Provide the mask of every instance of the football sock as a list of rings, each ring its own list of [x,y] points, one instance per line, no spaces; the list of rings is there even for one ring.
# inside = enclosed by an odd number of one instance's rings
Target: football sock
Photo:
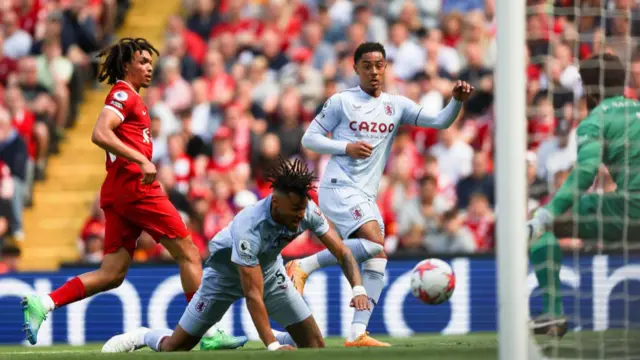
[[[289,333],[285,331],[283,332],[275,330],[272,330],[275,337],[278,342],[282,345],[291,345],[289,346],[297,347],[297,345]]]
[[[49,294],[49,296],[53,302],[56,308],[81,300],[85,298],[85,288],[83,283],[77,276],[68,281],[59,288]]]
[[[349,239],[344,241],[345,246],[349,248],[357,262],[361,263],[372,258],[381,252],[383,249],[382,245],[363,239]],[[317,254],[301,259],[298,264],[305,273],[309,274],[318,269],[338,264],[338,261],[329,250],[325,249]]]
[[[561,250],[558,242],[555,236],[550,232],[546,232],[531,246],[530,253],[530,259],[534,269],[539,285],[543,292],[543,306],[545,313],[553,316],[558,317],[563,315],[563,309],[560,276],[560,272],[562,256]]]
[[[55,309],[55,304],[49,295],[45,295],[39,297],[42,304],[46,311],[49,312]]]
[[[384,279],[385,271],[387,260],[382,258],[374,258],[363,263],[363,272],[362,270],[363,285],[367,293],[369,300],[370,309],[368,310],[355,311],[353,317],[349,341],[354,341],[356,338],[365,333],[369,321],[375,306],[379,299],[383,288],[385,284]]]
[[[157,329],[146,332],[144,336],[144,342],[148,347],[157,352],[161,352],[160,347],[161,340],[165,337],[172,335],[173,331],[169,329]]]

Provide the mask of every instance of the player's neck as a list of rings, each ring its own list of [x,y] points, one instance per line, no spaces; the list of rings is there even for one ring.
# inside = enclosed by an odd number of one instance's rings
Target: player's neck
[[[379,97],[382,93],[382,89],[381,88],[375,89],[367,89],[361,86],[359,87],[363,90],[362,91],[375,98]]]
[[[137,86],[133,83],[129,77],[125,77],[124,79],[120,79],[120,81],[122,81],[126,83],[138,94],[141,86]]]

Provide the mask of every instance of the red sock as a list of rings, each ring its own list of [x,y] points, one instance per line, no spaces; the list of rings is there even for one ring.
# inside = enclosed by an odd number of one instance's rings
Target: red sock
[[[188,303],[190,302],[193,297],[195,293],[196,292],[187,292],[189,293],[185,293],[185,297]]]
[[[74,277],[59,288],[49,294],[54,303],[56,308],[81,300],[85,298],[85,288],[83,283],[78,277]]]

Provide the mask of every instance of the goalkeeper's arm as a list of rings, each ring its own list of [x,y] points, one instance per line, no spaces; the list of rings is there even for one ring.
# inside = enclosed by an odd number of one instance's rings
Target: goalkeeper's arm
[[[578,129],[578,148],[577,161],[576,165],[562,186],[556,193],[548,204],[536,211],[533,219],[528,223],[529,235],[530,240],[534,240],[540,236],[552,226],[555,218],[563,214],[575,205],[574,200],[578,198],[587,191],[593,183],[598,171],[601,162],[603,151],[603,146],[600,140],[581,133],[580,128]]]

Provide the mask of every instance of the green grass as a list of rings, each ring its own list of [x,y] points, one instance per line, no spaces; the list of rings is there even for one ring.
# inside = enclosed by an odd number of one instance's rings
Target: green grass
[[[455,336],[424,335],[400,339],[396,338],[376,337],[381,340],[391,342],[394,347],[388,348],[363,349],[343,348],[343,339],[337,338],[327,338],[327,349],[302,349],[291,352],[267,352],[261,342],[250,342],[244,348],[236,350],[208,352],[198,351],[175,353],[154,353],[149,350],[141,350],[133,353],[121,354],[100,354],[101,344],[97,344],[78,347],[59,345],[51,347],[30,347],[16,346],[0,347],[0,359],[45,359],[49,360],[102,359],[129,359],[133,360],[144,359],[234,359],[272,359],[337,360],[341,359],[394,360],[398,358],[409,359],[466,359],[481,360],[497,358],[497,342],[495,334],[473,334],[475,335]]]
[[[100,354],[101,343],[77,347],[62,345],[46,347],[0,346],[0,359],[35,359],[58,360],[95,359],[152,359],[156,360],[171,359],[217,359],[251,359],[260,360],[265,359],[326,360],[355,359],[378,360],[421,359],[454,360],[480,360],[497,359],[498,340],[495,333],[476,333],[468,335],[445,336],[439,335],[419,335],[408,338],[376,337],[392,344],[391,348],[356,349],[343,347],[343,338],[327,338],[327,349],[302,349],[291,352],[267,352],[261,342],[250,342],[243,349],[225,351],[205,352],[198,351],[175,353],[155,353],[147,349],[125,354]],[[570,333],[563,339],[558,341],[542,336],[536,339],[547,355],[553,358],[584,359],[640,359],[640,331],[608,331],[604,332],[588,332]]]

